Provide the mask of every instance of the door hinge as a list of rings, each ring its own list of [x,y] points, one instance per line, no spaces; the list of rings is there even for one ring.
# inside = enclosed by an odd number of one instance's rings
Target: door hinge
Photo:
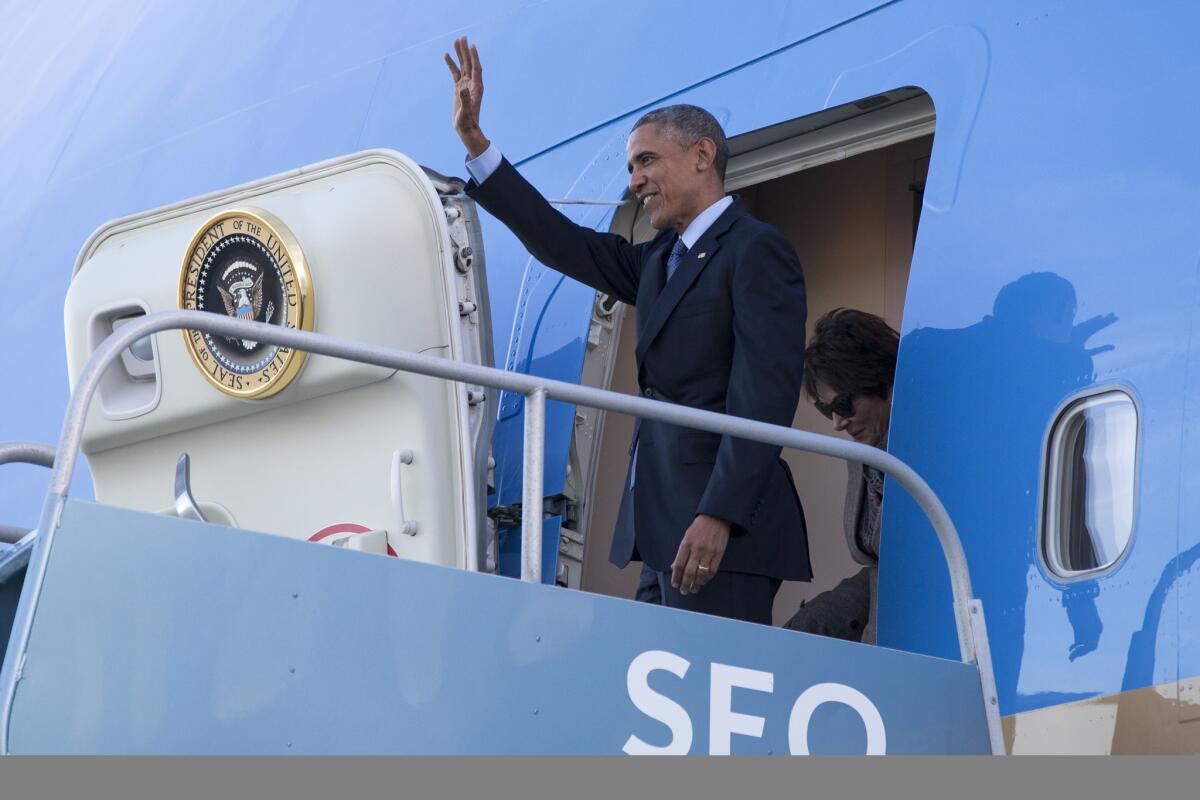
[[[562,494],[558,494],[543,498],[543,516],[548,517],[558,516],[562,518],[562,526],[567,527],[574,527],[578,519],[578,503]],[[522,503],[515,503],[507,506],[495,506],[487,510],[488,517],[494,521],[498,529],[521,527],[522,521]]]

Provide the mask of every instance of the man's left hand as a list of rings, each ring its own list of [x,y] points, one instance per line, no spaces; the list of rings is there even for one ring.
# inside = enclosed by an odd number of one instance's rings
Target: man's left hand
[[[672,586],[685,595],[697,592],[716,574],[728,542],[730,530],[730,522],[704,514],[696,516],[686,532],[672,564]]]

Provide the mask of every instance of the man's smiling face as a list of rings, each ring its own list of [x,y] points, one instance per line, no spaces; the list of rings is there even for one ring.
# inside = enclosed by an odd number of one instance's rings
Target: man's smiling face
[[[627,143],[628,166],[630,173],[629,187],[647,213],[653,228],[660,230],[672,228],[681,233],[687,226],[707,205],[696,207],[706,196],[704,190],[710,178],[711,158],[702,153],[699,141],[686,148],[662,133],[662,125],[651,123],[636,128],[631,134]]]

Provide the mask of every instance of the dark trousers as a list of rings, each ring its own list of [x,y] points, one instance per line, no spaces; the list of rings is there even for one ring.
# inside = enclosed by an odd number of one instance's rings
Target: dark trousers
[[[636,601],[645,602],[657,605],[662,605],[662,596],[657,573],[643,562],[641,566],[639,581],[635,596]]]
[[[718,572],[699,592],[683,595],[671,585],[671,572],[659,573],[643,564],[636,596],[636,600],[687,610],[767,625],[772,625],[772,612],[775,596],[781,584],[780,580],[764,576],[733,572]]]

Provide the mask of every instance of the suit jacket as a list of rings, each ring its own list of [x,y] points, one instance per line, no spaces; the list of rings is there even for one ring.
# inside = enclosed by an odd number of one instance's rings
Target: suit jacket
[[[539,262],[636,307],[638,383],[644,397],[790,426],[799,397],[803,364],[806,300],[802,269],[790,243],[780,231],[750,216],[736,199],[688,251],[671,280],[666,282],[665,264],[677,235],[665,230],[650,242],[634,245],[619,236],[576,225],[556,210],[505,160],[481,185],[470,181],[467,193],[508,227]],[[708,514],[731,522],[731,536],[720,569],[792,580],[811,579],[803,512],[789,470],[779,457],[780,448],[650,420],[638,420],[634,441],[637,454],[628,477],[609,560],[621,567],[638,557],[658,572],[669,570],[683,536],[696,514]]]

